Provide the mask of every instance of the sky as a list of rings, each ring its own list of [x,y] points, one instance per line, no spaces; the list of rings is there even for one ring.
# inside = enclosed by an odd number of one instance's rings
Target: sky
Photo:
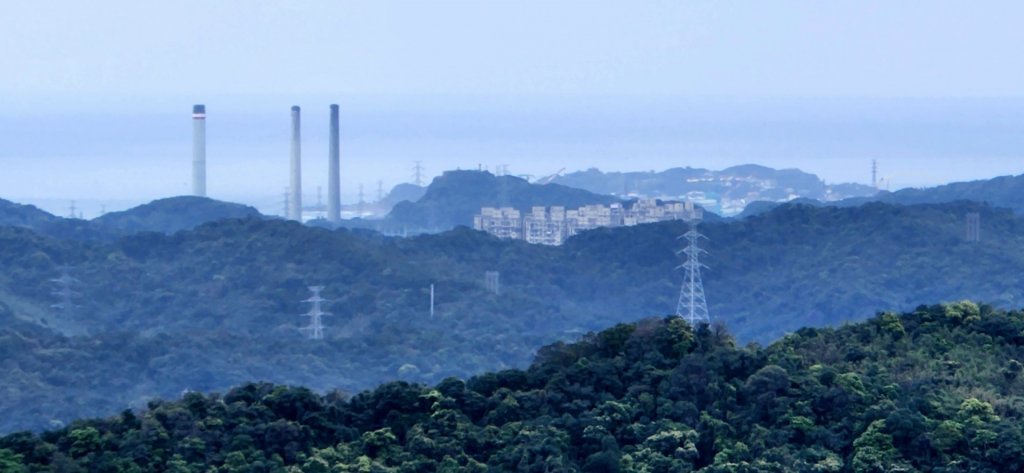
[[[1017,50],[1024,41],[1024,3],[949,1],[519,1],[461,2],[429,1],[60,1],[6,2],[0,24],[0,197],[62,206],[67,199],[107,201],[113,208],[188,191],[191,154],[190,105],[203,102],[208,108],[209,189],[213,197],[275,207],[287,181],[288,107],[296,103],[304,108],[304,187],[309,195],[325,179],[327,108],[331,102],[342,105],[343,199],[353,199],[359,183],[373,196],[379,180],[387,187],[410,179],[413,163],[419,159],[432,175],[447,169],[508,164],[512,173],[542,175],[561,169],[658,170],[676,166],[719,168],[748,161],[778,167],[799,167],[831,181],[867,181],[870,160],[877,159],[896,186],[919,186],[1023,172],[1024,66]]]

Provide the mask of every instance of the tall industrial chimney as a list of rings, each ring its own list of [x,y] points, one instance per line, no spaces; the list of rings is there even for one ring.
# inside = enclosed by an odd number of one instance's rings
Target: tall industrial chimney
[[[301,157],[300,106],[291,106],[291,116],[292,132],[290,162],[290,187],[291,197],[289,200],[289,213],[288,218],[293,220],[302,221],[301,182]]]
[[[335,104],[331,104],[330,110],[329,167],[328,198],[328,220],[332,222],[340,222],[340,161],[339,138],[339,106]]]
[[[194,196],[206,197],[206,152],[205,129],[205,105],[201,104],[197,104],[193,106],[193,135],[192,192]]]

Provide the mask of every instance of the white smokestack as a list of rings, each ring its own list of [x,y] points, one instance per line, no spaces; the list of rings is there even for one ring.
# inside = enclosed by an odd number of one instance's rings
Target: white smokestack
[[[328,194],[328,219],[332,222],[340,222],[340,170],[339,107],[335,104],[330,105],[329,148],[329,171]]]
[[[192,192],[194,196],[206,197],[206,153],[205,130],[205,105],[199,104],[193,106],[193,135]]]
[[[289,200],[289,213],[288,218],[293,220],[302,221],[301,182],[301,139],[300,106],[291,106],[291,119],[292,129],[290,169],[290,187],[291,197]]]

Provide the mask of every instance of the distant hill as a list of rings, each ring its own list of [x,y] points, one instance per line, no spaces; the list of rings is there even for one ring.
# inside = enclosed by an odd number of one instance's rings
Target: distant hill
[[[818,202],[802,199],[795,201],[812,205],[823,205],[845,207],[855,207],[870,202],[881,202],[906,205],[947,203],[958,201],[970,201],[988,204],[994,207],[1010,209],[1019,214],[1024,215],[1024,175],[1002,176],[990,179],[953,183],[932,187],[903,189],[893,192],[882,191],[874,196],[851,198],[838,201]],[[765,212],[782,204],[778,202],[753,202],[739,217],[743,218]]]
[[[174,397],[184,390],[218,390],[251,379],[355,391],[397,378],[420,382],[526,365],[537,347],[624,321],[621,314],[658,315],[674,311],[681,278],[676,268],[683,222],[599,229],[573,237],[562,247],[545,247],[497,239],[466,229],[399,240],[361,231],[316,229],[292,222],[251,219],[214,221],[173,235],[141,233],[109,242],[60,240],[13,227],[0,227],[0,299],[18,320],[34,325],[38,333],[11,326],[0,327],[0,355],[17,354],[19,370],[0,379],[0,430],[46,426],[48,421],[115,411],[153,396]],[[747,219],[706,222],[699,227],[708,236],[705,281],[712,319],[726,324],[741,341],[769,342],[803,326],[835,325],[859,319],[876,310],[908,310],[922,303],[970,298],[1005,307],[1021,306],[1024,296],[1024,219],[1009,211],[969,202],[910,206],[875,203],[853,208],[787,205]],[[315,344],[302,339],[297,331],[310,285],[326,285],[327,340]],[[72,264],[78,310],[68,313],[51,308],[59,264]],[[964,214],[975,211],[982,213],[982,242],[964,241]],[[500,271],[500,295],[488,293],[484,287],[485,271]],[[435,318],[429,318],[430,284],[435,285]],[[81,403],[65,403],[69,395]]]
[[[18,204],[4,199],[0,199],[0,224],[7,226],[15,226],[29,228],[43,224],[51,223],[59,219],[51,214],[31,205]]]
[[[676,198],[695,192],[700,192],[721,203],[743,200],[785,201],[797,197],[825,200],[836,200],[853,197],[869,196],[877,192],[873,187],[857,184],[844,184],[828,185],[815,175],[795,169],[785,169],[779,170],[753,164],[730,167],[719,171],[696,168],[673,168],[658,172],[603,172],[594,168],[557,177],[553,182],[598,193],[620,195],[637,194],[652,197],[670,196]]]
[[[403,201],[415,202],[421,198],[427,191],[426,187],[408,183],[402,183],[393,187],[389,193],[384,198],[381,203],[389,208]]]
[[[878,201],[904,204],[937,203],[965,200],[988,203],[993,206],[1012,209],[1019,214],[1024,214],[1024,174],[1015,176],[1002,176],[991,179],[952,183],[934,187],[917,189],[913,188],[902,189],[891,193],[882,193],[877,196]],[[855,205],[861,203],[855,199],[845,203],[849,205]]]
[[[73,219],[58,217],[30,205],[23,205],[0,199],[0,226],[11,226],[31,229],[39,234],[64,239],[97,240],[107,240],[140,232],[172,233],[193,228],[203,223],[225,219],[244,218],[262,218],[261,214],[253,207],[201,197],[180,196],[162,199],[123,211],[109,213],[91,220]]]
[[[203,197],[189,196],[178,196],[158,200],[120,212],[111,212],[92,220],[92,223],[106,233],[126,235],[143,231],[150,231],[170,234],[178,231],[192,229],[203,223],[226,219],[233,219],[253,217],[258,218],[263,216],[255,208],[241,204],[225,202]]]
[[[60,238],[83,239],[100,239],[106,236],[88,221],[80,219],[71,219],[54,216],[32,205],[24,205],[0,199],[0,225],[31,229],[41,234]]]
[[[449,378],[430,386],[396,381],[353,396],[335,390],[322,395],[307,388],[251,382],[215,395],[187,392],[103,419],[84,419],[40,435],[21,433],[0,437],[0,467],[6,472],[50,471],[485,472],[920,472],[931,471],[1024,472],[1024,409],[1020,404],[1024,391],[1020,358],[1024,315],[964,301],[950,304],[923,306],[905,314],[882,313],[865,322],[836,329],[805,328],[768,346],[738,346],[726,331],[705,326],[691,327],[677,317],[650,318],[587,334],[572,344],[558,343],[541,348],[529,368],[495,371],[465,379]],[[194,362],[193,371],[203,371],[205,363],[200,359],[162,358],[154,364]],[[51,356],[76,357],[74,350],[51,348]],[[759,315],[768,319],[775,314],[765,309]]]
[[[386,225],[423,229],[447,230],[459,225],[472,226],[474,216],[483,206],[510,207],[528,211],[532,206],[552,206],[559,205],[572,208],[593,204],[611,204],[620,200],[612,196],[598,194],[557,184],[540,185],[532,184],[521,178],[510,176],[496,176],[486,171],[447,171],[431,183],[422,197],[414,202],[399,202],[386,218]]]

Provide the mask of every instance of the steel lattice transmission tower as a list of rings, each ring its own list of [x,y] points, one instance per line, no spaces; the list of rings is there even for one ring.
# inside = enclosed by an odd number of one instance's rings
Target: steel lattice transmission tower
[[[70,275],[73,267],[66,265],[62,265],[57,268],[61,274],[60,278],[50,279],[57,287],[51,294],[59,297],[60,301],[50,306],[61,311],[67,315],[74,317],[76,310],[79,306],[75,304],[73,299],[80,296],[81,294],[73,290],[73,286],[77,285],[80,281]]]
[[[702,209],[694,207],[691,202],[687,202],[683,220],[689,224],[689,230],[677,239],[687,240],[687,246],[676,253],[684,258],[684,262],[676,268],[683,271],[684,278],[677,305],[676,314],[685,319],[692,326],[702,323],[710,323],[710,319],[701,274],[701,268],[707,268],[700,261],[700,255],[707,252],[699,247],[699,241],[703,236],[696,229],[702,218]]]
[[[312,293],[311,297],[301,302],[311,303],[310,310],[305,314],[300,315],[310,318],[309,323],[306,327],[301,328],[300,331],[304,332],[310,340],[320,340],[324,338],[322,316],[332,314],[322,311],[322,303],[328,301],[321,297],[320,293],[325,288],[322,286],[310,286],[309,289]]]

